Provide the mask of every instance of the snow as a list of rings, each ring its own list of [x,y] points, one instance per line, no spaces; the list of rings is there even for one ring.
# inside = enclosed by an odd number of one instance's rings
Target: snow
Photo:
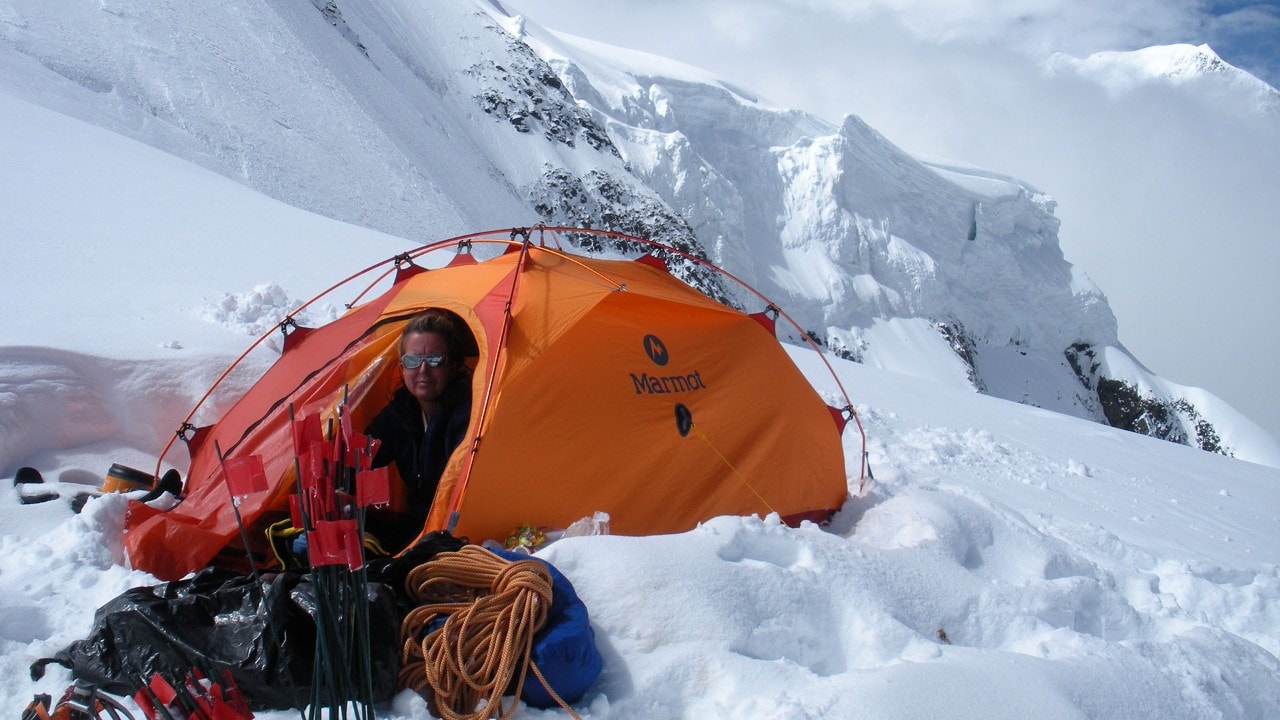
[[[954,352],[942,352],[945,341],[932,324],[922,320],[894,318],[886,321],[876,321],[869,329],[855,335],[841,336],[841,340],[846,347],[863,348],[861,362],[870,367],[888,370],[952,388],[974,390],[966,375],[967,367]],[[934,348],[938,352],[919,352],[920,348]]]
[[[943,351],[908,361],[929,335],[917,318],[867,322],[873,337],[865,364],[827,358],[865,425],[873,477],[860,484],[858,433],[844,433],[850,496],[831,525],[788,528],[772,517],[721,517],[683,534],[642,538],[607,536],[563,539],[539,553],[567,574],[589,607],[607,669],[578,709],[591,718],[1139,718],[1267,718],[1280,700],[1280,470],[1119,431],[1091,421],[975,393]],[[121,131],[83,122],[68,99],[59,112],[14,89],[28,75],[0,88],[0,238],[11,268],[0,291],[0,653],[0,703],[16,712],[38,691],[58,696],[70,679],[54,665],[40,682],[29,679],[27,666],[87,634],[95,609],[127,588],[155,580],[126,566],[120,542],[124,497],[94,498],[77,514],[66,501],[21,506],[8,485],[19,466],[36,466],[64,496],[99,482],[112,462],[148,469],[184,415],[222,369],[285,310],[358,269],[415,245],[410,240],[325,218],[269,198],[195,158],[156,150]],[[837,399],[835,379],[812,350],[788,349],[824,397]],[[378,713],[387,718],[426,718],[424,705],[404,695]],[[1159,382],[1119,348],[1103,357],[1116,372]],[[996,177],[979,176],[965,188],[993,201],[1005,194]],[[788,270],[801,282],[825,264],[800,253]],[[248,369],[261,372],[276,350],[269,341],[258,349]],[[319,322],[349,299],[338,297],[311,307]],[[211,414],[250,379],[238,378],[213,399]],[[566,718],[564,712],[524,709],[519,717]],[[908,255],[914,239],[885,234]],[[1014,359],[992,354],[987,362],[1013,366]],[[851,350],[863,340],[845,327]],[[1063,280],[1087,288],[1078,275]]]

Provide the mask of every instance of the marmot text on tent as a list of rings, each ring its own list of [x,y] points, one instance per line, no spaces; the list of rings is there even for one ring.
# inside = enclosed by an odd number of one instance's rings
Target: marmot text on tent
[[[651,376],[647,373],[636,374],[629,373],[635,389],[636,394],[660,394],[686,392],[707,389],[701,377],[700,371],[696,371],[686,375]]]

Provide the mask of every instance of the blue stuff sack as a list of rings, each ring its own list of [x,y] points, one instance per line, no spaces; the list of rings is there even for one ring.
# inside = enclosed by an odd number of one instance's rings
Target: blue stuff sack
[[[567,577],[546,560],[533,556],[547,567],[552,578],[552,601],[545,626],[534,636],[531,658],[555,692],[567,703],[575,703],[581,699],[603,670],[603,657],[597,649],[586,606],[579,597]],[[530,671],[526,676],[520,696],[525,703],[535,708],[548,708],[559,706],[535,675]],[[496,554],[509,561],[531,559],[529,554],[495,549]]]

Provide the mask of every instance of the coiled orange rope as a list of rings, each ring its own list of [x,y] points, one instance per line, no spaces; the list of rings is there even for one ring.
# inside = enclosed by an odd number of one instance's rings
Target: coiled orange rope
[[[408,613],[402,622],[403,647],[399,686],[422,692],[429,687],[429,706],[433,714],[445,720],[482,720],[489,717],[510,718],[519,705],[516,701],[503,710],[500,697],[510,688],[521,688],[529,668],[547,685],[530,658],[534,635],[545,625],[552,598],[552,577],[544,564],[535,559],[508,561],[478,546],[469,545],[456,552],[443,552],[409,572],[405,586],[410,597],[422,604]],[[548,685],[548,692],[575,718],[574,713]],[[443,625],[429,631],[432,622],[443,616]],[[518,670],[518,678],[513,686],[512,679]]]

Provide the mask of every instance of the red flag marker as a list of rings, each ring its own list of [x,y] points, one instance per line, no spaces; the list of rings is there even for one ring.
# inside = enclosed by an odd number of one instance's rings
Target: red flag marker
[[[385,505],[390,504],[390,465],[375,469],[362,471],[356,474],[357,503],[362,507]]]
[[[226,481],[232,495],[236,497],[242,497],[258,492],[264,492],[269,488],[261,456],[251,455],[245,457],[225,459],[223,463]]]

